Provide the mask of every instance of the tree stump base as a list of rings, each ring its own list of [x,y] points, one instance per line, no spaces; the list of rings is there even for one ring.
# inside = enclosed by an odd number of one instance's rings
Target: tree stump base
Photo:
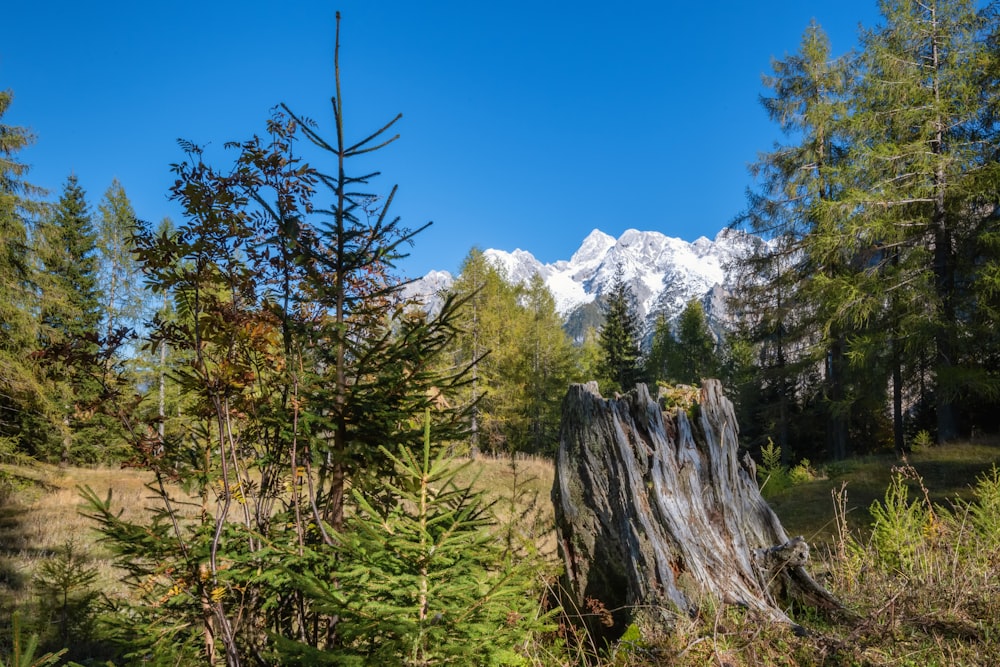
[[[572,617],[578,613],[593,638],[614,641],[640,616],[645,620],[672,627],[677,614],[694,615],[706,598],[751,609],[765,620],[795,625],[785,610],[794,602],[834,614],[846,613],[842,605],[804,570],[810,550],[802,537],[790,539],[759,491],[752,459],[738,448],[738,428],[732,406],[718,381],[708,379],[700,390],[674,388],[661,394],[664,406],[652,399],[645,384],[611,400],[600,397],[596,383],[571,386],[564,400],[553,496],[559,548],[565,567],[562,605]]]

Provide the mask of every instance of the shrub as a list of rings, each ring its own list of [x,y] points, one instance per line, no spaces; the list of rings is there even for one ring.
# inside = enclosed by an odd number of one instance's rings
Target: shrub
[[[911,443],[911,448],[917,451],[931,447],[934,443],[934,440],[930,433],[926,430],[919,430],[913,437]]]
[[[918,555],[923,548],[926,537],[925,529],[931,519],[932,511],[920,503],[909,499],[909,489],[906,483],[906,477],[901,473],[897,473],[893,476],[882,503],[877,501],[870,506],[869,510],[874,520],[872,526],[872,543],[880,558],[880,562],[887,568],[905,573],[912,572]]]

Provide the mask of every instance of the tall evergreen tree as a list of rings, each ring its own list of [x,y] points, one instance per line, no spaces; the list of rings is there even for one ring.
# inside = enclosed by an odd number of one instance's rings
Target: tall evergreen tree
[[[647,372],[654,379],[676,384],[698,384],[702,379],[718,377],[722,368],[715,339],[709,327],[702,303],[694,298],[687,305],[678,320],[676,336],[671,330],[669,323],[661,316],[658,320],[654,332],[650,354],[647,360]]]
[[[903,386],[924,384],[920,370],[925,348],[934,350],[930,375],[939,441],[950,440],[959,434],[955,402],[977,372],[962,361],[963,315],[970,307],[959,270],[962,255],[974,244],[981,219],[992,212],[977,202],[980,190],[971,184],[984,181],[984,172],[996,172],[994,132],[984,131],[981,121],[984,102],[981,75],[991,57],[984,43],[983,17],[971,0],[884,0],[880,4],[883,24],[863,34],[863,70],[853,119],[852,187],[834,208],[850,225],[842,231],[842,241],[869,260],[853,274],[852,282],[843,289],[833,311],[856,321],[878,321],[868,341],[868,349],[890,349],[893,372],[896,447],[902,446]]]
[[[652,381],[666,381],[669,375],[668,362],[672,354],[672,348],[675,342],[671,325],[664,313],[660,313],[655,320],[649,351],[645,360],[645,374]]]
[[[96,238],[85,193],[74,174],[67,179],[59,199],[37,228],[36,243],[40,272],[40,335],[41,369],[47,381],[53,420],[61,443],[59,458],[62,464],[69,463],[77,433],[95,409],[100,391],[99,340],[100,307],[97,294],[97,273]]]
[[[0,237],[3,241],[0,245],[0,451],[9,451],[16,446],[21,432],[20,424],[25,416],[40,409],[42,393],[29,359],[37,340],[37,320],[32,310],[36,296],[29,244],[29,231],[44,208],[40,200],[45,192],[24,180],[29,167],[18,159],[18,153],[34,142],[34,135],[26,128],[2,123],[13,99],[12,91],[4,90],[0,92]]]
[[[97,293],[97,272],[96,237],[86,196],[75,175],[69,175],[59,200],[39,226],[36,241],[37,255],[47,279],[44,288],[58,297],[41,305],[42,322],[48,330],[42,333],[54,340],[87,339],[93,344],[100,319],[100,306]]]
[[[623,268],[619,265],[616,269],[615,276],[605,300],[605,320],[600,332],[600,340],[602,353],[601,368],[602,378],[610,391],[627,391],[644,379],[640,348],[641,328],[634,295],[624,276]]]
[[[760,181],[760,191],[749,193],[749,207],[735,222],[769,240],[743,261],[735,310],[745,319],[741,327],[759,347],[766,392],[775,398],[761,403],[762,409],[775,413],[776,438],[784,453],[790,452],[790,420],[794,403],[802,400],[803,380],[819,362],[825,367],[825,409],[820,418],[828,424],[827,434],[831,453],[841,459],[848,452],[845,410],[846,332],[837,327],[821,327],[823,298],[820,292],[824,276],[831,280],[844,270],[845,258],[834,253],[814,252],[814,245],[826,237],[819,233],[825,223],[820,215],[823,203],[836,199],[841,188],[838,173],[844,159],[846,141],[842,127],[847,111],[851,65],[850,58],[832,58],[828,37],[815,21],[807,27],[798,52],[772,63],[774,73],[763,80],[773,93],[761,99],[769,116],[793,142],[761,155],[752,172]]]

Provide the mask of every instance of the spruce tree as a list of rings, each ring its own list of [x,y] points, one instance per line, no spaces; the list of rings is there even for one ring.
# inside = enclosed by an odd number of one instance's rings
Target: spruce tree
[[[659,319],[654,333],[650,358],[655,359],[656,379],[676,384],[699,384],[703,378],[718,378],[721,368],[716,342],[708,325],[703,306],[695,299],[689,302],[678,318],[676,336],[671,330],[664,317]]]
[[[654,323],[653,332],[650,344],[650,348],[645,360],[645,375],[653,382],[666,381],[668,374],[668,368],[667,363],[671,353],[671,348],[674,343],[673,333],[670,323],[662,311],[657,317]]]
[[[59,200],[39,226],[36,239],[37,255],[47,280],[43,287],[56,297],[42,304],[41,317],[46,330],[43,334],[54,340],[87,339],[93,345],[100,319],[100,307],[97,291],[97,272],[96,237],[86,196],[75,175],[69,175]]]
[[[608,391],[627,391],[644,379],[640,348],[641,328],[634,295],[624,276],[624,269],[619,265],[616,269],[614,279],[605,298],[605,320],[600,332],[600,341],[602,353],[600,370]]]
[[[99,336],[100,308],[97,293],[97,273],[96,238],[84,190],[80,187],[75,175],[71,175],[64,186],[61,196],[38,227],[36,242],[40,274],[40,333],[41,371],[47,382],[52,424],[60,440],[59,461],[66,465],[74,456],[74,442],[98,406],[102,373],[99,362]],[[84,458],[94,461],[92,452]]]
[[[339,616],[338,645],[322,651],[301,643],[280,642],[285,659],[293,656],[303,664],[331,664],[426,665],[437,664],[504,665],[527,664],[521,652],[533,634],[552,629],[550,616],[541,613],[541,600],[524,594],[535,587],[540,561],[536,550],[525,554],[507,548],[495,535],[498,525],[485,494],[472,491],[458,479],[471,462],[457,465],[440,451],[434,457],[428,428],[423,450],[385,452],[395,465],[394,481],[381,490],[352,490],[353,505],[343,538],[332,547],[340,566],[332,578],[317,577],[292,561],[285,566],[321,608]],[[303,555],[303,561],[321,560],[329,554],[317,550]]]

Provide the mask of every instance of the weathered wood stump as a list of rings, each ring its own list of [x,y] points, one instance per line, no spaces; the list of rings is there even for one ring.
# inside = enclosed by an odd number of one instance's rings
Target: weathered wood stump
[[[746,607],[770,622],[794,623],[785,610],[792,601],[833,613],[843,612],[841,605],[804,570],[809,545],[800,537],[789,540],[779,520],[759,493],[751,458],[738,456],[738,428],[731,404],[718,381],[706,380],[700,392],[691,388],[680,405],[665,409],[651,398],[645,384],[614,400],[600,397],[596,383],[571,386],[564,400],[559,450],[553,493],[560,553],[565,561],[562,605],[572,614],[579,611],[593,637],[614,640],[634,621],[672,626],[677,614],[694,614],[705,598]],[[593,614],[594,609],[610,611],[610,615]]]

